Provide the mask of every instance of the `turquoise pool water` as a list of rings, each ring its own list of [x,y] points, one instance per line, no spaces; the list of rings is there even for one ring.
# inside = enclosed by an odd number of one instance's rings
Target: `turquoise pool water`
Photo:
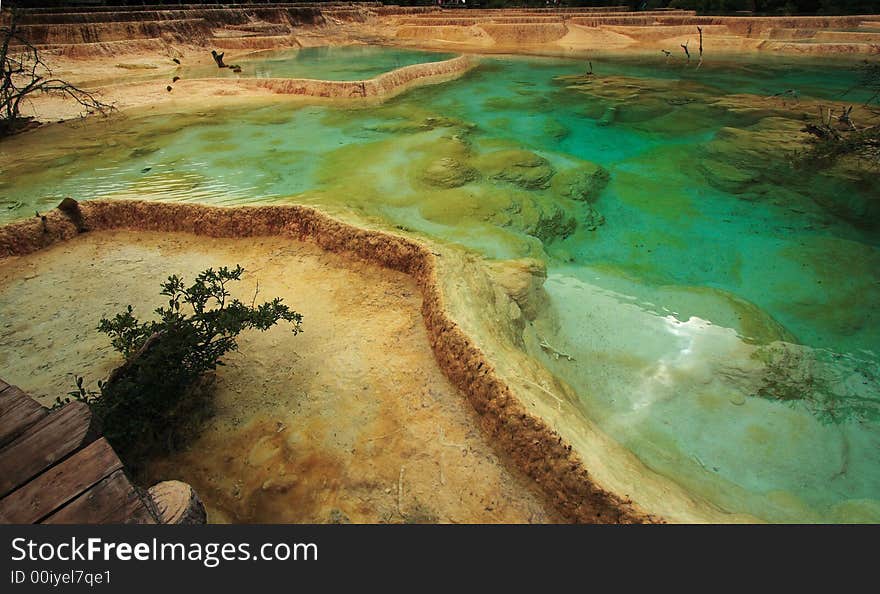
[[[181,68],[181,76],[189,78],[220,77],[299,78],[345,81],[365,80],[395,69],[416,64],[440,61],[452,58],[455,54],[373,46],[355,46],[315,47],[286,50],[274,50],[257,52],[235,59],[226,58],[226,63],[240,66],[242,70],[240,74],[228,69],[219,69],[213,66]]]
[[[129,117],[49,127],[1,144],[0,218],[11,221],[53,207],[62,198],[132,197],[225,204],[297,202],[318,205],[332,213],[352,213],[395,227],[457,243],[491,258],[538,257],[548,262],[547,292],[552,306],[529,325],[528,352],[577,390],[583,411],[647,465],[721,508],[774,521],[880,521],[880,326],[876,307],[880,304],[879,191],[874,177],[842,164],[829,169],[796,166],[795,154],[804,147],[799,135],[811,99],[864,101],[852,63],[706,63],[699,71],[678,62],[593,59],[594,77],[586,77],[584,61],[529,58],[491,58],[459,81],[413,90],[380,106],[350,108],[256,104],[248,109],[215,109],[143,118]],[[573,357],[556,359],[539,348],[536,336]]]
[[[452,53],[416,50],[378,46],[349,45],[299,48],[295,49],[256,51],[243,55],[234,50],[224,51],[226,64],[240,66],[242,72],[238,73],[231,69],[219,69],[212,60],[209,64],[190,65],[185,61],[181,66],[170,72],[157,73],[155,69],[147,68],[123,69],[118,77],[103,77],[79,82],[80,86],[91,88],[122,83],[161,80],[169,82],[175,75],[185,80],[207,78],[301,78],[340,81],[353,81],[370,79],[380,74],[410,65],[447,60],[457,56]]]

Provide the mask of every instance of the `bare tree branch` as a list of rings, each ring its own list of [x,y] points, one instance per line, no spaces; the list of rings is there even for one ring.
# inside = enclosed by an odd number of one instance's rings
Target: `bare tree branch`
[[[100,100],[94,92],[83,89],[54,76],[51,69],[42,58],[37,48],[18,32],[16,9],[12,9],[9,25],[0,28],[0,137],[24,129],[33,118],[21,116],[21,103],[37,94],[48,93],[58,94],[70,98],[84,108],[87,114],[96,112],[105,114],[113,110],[113,106]]]
[[[702,27],[698,26],[697,28],[699,33],[699,62],[696,69],[698,69],[702,66],[703,62],[703,32]]]

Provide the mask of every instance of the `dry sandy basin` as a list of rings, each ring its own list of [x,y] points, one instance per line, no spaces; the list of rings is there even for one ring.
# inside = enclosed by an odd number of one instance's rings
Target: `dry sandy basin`
[[[208,267],[241,264],[247,271],[233,295],[249,301],[259,284],[258,301],[278,296],[304,315],[304,333],[295,336],[282,325],[263,333],[251,331],[240,336],[240,352],[231,353],[217,373],[214,415],[188,449],[150,464],[148,482],[174,478],[191,483],[206,504],[210,522],[555,522],[561,520],[532,483],[497,454],[479,428],[475,411],[437,368],[420,313],[421,295],[410,277],[350,257],[326,253],[316,246],[280,238],[215,239],[184,234],[122,231],[88,233],[31,255],[0,260],[0,367],[8,380],[49,404],[72,387],[74,372],[93,384],[121,361],[106,337],[95,330],[101,316],[112,316],[130,303],[143,320],[162,302],[158,284],[172,273],[189,280]]]

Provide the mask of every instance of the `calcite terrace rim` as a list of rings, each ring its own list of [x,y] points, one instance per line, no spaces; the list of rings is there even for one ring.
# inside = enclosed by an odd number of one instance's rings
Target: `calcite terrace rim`
[[[382,73],[372,78],[354,81],[343,81],[303,78],[292,78],[272,77],[268,78],[244,77],[234,79],[196,78],[181,80],[176,84],[184,86],[188,83],[222,83],[224,88],[235,87],[241,90],[265,89],[279,95],[294,95],[319,98],[352,98],[388,97],[398,94],[411,87],[432,82],[443,82],[453,77],[459,76],[476,66],[476,61],[472,55],[464,54],[446,60],[422,63],[406,66]],[[122,83],[107,86],[140,85],[144,82]]]
[[[150,109],[152,114],[196,105],[216,107],[233,105],[255,100],[301,104],[376,105],[418,87],[445,83],[463,76],[479,65],[479,57],[469,53],[463,53],[453,58],[441,61],[421,63],[395,69],[361,81],[340,81],[300,78],[193,78],[174,81],[173,92],[167,92],[162,80],[120,82],[98,86],[97,95],[113,109],[104,113],[103,117],[111,117],[117,114],[135,114],[145,109]],[[75,102],[65,102],[59,111],[39,127],[44,127],[74,120],[92,121],[98,114],[84,114]],[[35,102],[43,106],[46,99],[39,97]]]
[[[26,255],[73,238],[86,230],[95,232],[114,230],[180,232],[212,237],[284,236],[315,244],[327,251],[351,255],[383,267],[408,274],[415,280],[422,294],[422,314],[436,362],[442,371],[467,398],[479,416],[482,429],[516,466],[539,485],[550,503],[568,520],[580,523],[658,523],[664,520],[645,512],[630,500],[610,492],[598,484],[570,445],[542,419],[527,410],[472,338],[465,333],[447,311],[443,289],[439,281],[435,256],[428,246],[412,239],[380,231],[364,229],[335,219],[311,207],[294,205],[220,207],[196,204],[177,204],[131,200],[96,200],[79,203],[79,216],[71,217],[57,209],[44,215],[0,226],[0,259]]]

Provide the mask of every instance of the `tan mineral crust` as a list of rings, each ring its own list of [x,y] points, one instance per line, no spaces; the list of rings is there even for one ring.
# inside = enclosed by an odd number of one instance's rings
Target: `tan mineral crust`
[[[352,476],[386,476],[396,467],[401,494],[409,459],[445,460],[447,446],[463,453],[473,447],[461,438],[488,439],[499,455],[536,482],[561,518],[582,522],[731,521],[746,519],[717,511],[646,468],[632,454],[602,434],[575,407],[576,394],[520,351],[523,318],[510,312],[530,309],[529,300],[541,299],[540,268],[528,261],[492,271],[477,257],[448,246],[432,245],[339,222],[313,209],[299,206],[223,207],[118,200],[85,202],[81,208],[85,237],[62,211],[0,227],[0,280],[5,310],[30,317],[10,322],[12,334],[52,315],[63,332],[83,314],[58,305],[58,300],[94,310],[80,295],[111,295],[108,314],[151,292],[142,283],[155,283],[155,274],[171,269],[190,273],[234,259],[259,273],[276,259],[297,261],[286,277],[260,283],[261,294],[287,296],[292,305],[309,317],[308,298],[300,300],[294,290],[312,279],[344,300],[328,312],[328,293],[313,294],[318,337],[309,356],[306,335],[290,337],[292,353],[269,341],[281,328],[254,339],[255,367],[234,363],[251,381],[220,382],[219,416],[189,452],[154,465],[155,479],[182,478],[194,486],[217,519],[248,521],[276,519],[286,504],[272,503],[273,472],[298,476],[311,472],[297,447],[318,448],[323,456],[338,455],[337,482],[343,469],[365,462],[367,469],[351,469]],[[39,340],[24,332],[19,349],[41,348],[62,357],[35,373],[22,368],[8,379],[47,399],[64,388],[66,360],[81,376],[90,364],[99,377],[113,366],[92,335],[79,335],[69,360],[56,348],[49,328]],[[361,319],[362,314],[379,314],[397,291],[412,306],[421,296],[421,315],[436,364],[452,385],[430,373],[430,364],[413,356],[414,345],[389,346],[405,336],[400,321]],[[333,488],[303,516],[284,516],[291,520],[316,521],[335,510],[362,521],[409,521],[403,512],[388,516],[388,498],[358,507],[353,491],[337,497]],[[362,287],[384,288],[378,277],[356,279],[350,276],[357,260],[335,260],[335,283],[328,267],[305,258],[327,259],[316,248],[288,247],[290,259],[278,237],[288,242],[309,242],[328,252],[340,253],[410,276],[410,289],[388,286],[380,296]],[[490,468],[503,473],[499,458],[487,451],[480,481],[487,487],[485,513],[510,500],[503,487],[514,481],[506,476],[492,481]],[[446,385],[452,402],[458,388],[476,412],[476,418],[459,409],[448,425],[429,400],[442,392]],[[413,436],[381,471],[356,453],[386,453],[358,440],[403,440],[410,432]],[[491,521],[549,521],[554,515],[527,497],[518,516],[495,515]],[[458,521],[454,505],[448,512],[419,508],[418,519]],[[334,315],[353,315],[362,325],[340,324],[350,335],[333,339]],[[301,384],[291,362],[300,357],[318,373]],[[438,466],[412,492],[433,492],[442,476]],[[36,302],[26,283],[47,282],[46,301]],[[351,415],[374,419],[376,426],[368,430],[349,425]],[[297,404],[316,425],[312,434],[300,434],[310,423],[294,417]],[[353,375],[375,356],[374,369],[350,384]],[[171,477],[163,473],[192,468],[195,476]],[[204,238],[262,238],[234,244]],[[272,412],[247,417],[255,402]],[[643,498],[637,506],[627,496],[636,486]],[[274,379],[279,407],[274,407],[271,375],[288,368]],[[129,266],[133,286],[126,288],[122,267]],[[370,338],[374,343],[353,352],[355,343]],[[388,401],[379,395],[383,388],[395,390]],[[292,493],[317,498],[311,488]],[[313,390],[322,395],[320,403],[308,399]],[[489,521],[485,515],[469,515],[470,521]],[[360,388],[364,403],[350,401]],[[372,295],[374,310],[362,311],[369,299]],[[180,233],[198,234],[202,239],[179,237]],[[327,474],[313,479],[324,487]],[[390,352],[400,360],[382,360]],[[408,330],[418,333],[411,317]],[[415,430],[421,420],[426,431]],[[235,390],[248,392],[236,399]],[[265,360],[280,355],[284,361]]]
[[[104,337],[90,330],[102,315],[112,315],[131,302],[147,316],[164,274],[191,276],[206,267],[241,263],[247,270],[242,295],[279,296],[304,315],[305,332],[295,337],[281,327],[241,337],[241,348],[216,375],[215,415],[188,449],[149,465],[149,481],[180,479],[194,485],[213,522],[735,522],[755,519],[727,514],[645,467],[634,455],[602,433],[577,407],[575,392],[525,353],[526,323],[542,308],[545,271],[538,260],[491,264],[457,247],[387,233],[359,220],[342,222],[305,206],[219,207],[119,200],[81,203],[86,234],[60,212],[0,227],[0,303],[4,312],[3,341],[44,361],[37,369],[9,353],[2,362],[5,378],[49,403],[69,389],[73,373],[97,380],[117,363]],[[700,17],[686,10],[631,14],[614,10],[469,10],[454,14],[427,7],[334,6],[322,9],[267,6],[247,11],[226,8],[47,15],[33,15],[24,28],[62,77],[83,84],[96,80],[101,97],[122,109],[161,110],[252,101],[381,101],[415,85],[439,83],[468,72],[480,52],[586,56],[601,52],[657,52],[696,39],[696,26],[703,27],[707,50],[716,53],[877,54],[880,46],[872,29],[880,17],[806,17],[800,18]],[[251,50],[374,43],[459,52],[463,57],[399,69],[366,81],[343,82],[282,79],[199,79],[178,81],[170,94],[164,80],[142,80],[143,72],[174,75],[173,57],[188,64],[211,64],[210,48],[226,49],[228,64]],[[48,120],[76,117],[77,108],[52,97],[40,97],[30,107]],[[433,183],[453,183],[474,173],[444,161]]]
[[[189,66],[213,64],[209,49],[225,50],[228,63],[256,50],[359,44],[380,44],[459,52],[467,54],[502,53],[587,57],[603,53],[658,53],[663,49],[680,53],[680,43],[698,44],[698,26],[703,29],[707,55],[755,53],[824,56],[880,54],[880,34],[874,32],[880,16],[779,17],[703,17],[689,11],[646,11],[630,14],[617,9],[517,10],[468,10],[458,17],[434,7],[349,6],[345,9],[267,5],[258,9],[197,8],[29,15],[20,30],[51,60],[54,74],[75,83],[98,83],[102,99],[121,108],[164,104],[179,108],[212,97],[218,102],[265,95],[338,99],[372,99],[390,97],[412,86],[440,82],[459,76],[474,65],[470,58],[407,67],[367,81],[346,82],[266,79],[196,79],[176,81],[173,92],[166,91],[166,79],[143,81],[144,73],[173,77],[178,68],[173,59]],[[30,106],[48,121],[78,116],[77,106],[52,97],[40,97]]]
[[[144,484],[184,476],[207,505],[210,522],[379,522],[555,522],[561,519],[526,476],[502,460],[480,428],[474,411],[436,365],[420,311],[421,293],[413,278],[355,257],[338,255],[289,237],[217,238],[174,232],[113,230],[90,232],[31,255],[0,260],[0,304],[12,326],[2,329],[3,341],[29,357],[4,356],[3,373],[47,405],[71,389],[71,372],[85,377],[92,384],[120,363],[102,335],[93,331],[102,315],[111,316],[132,303],[143,317],[162,304],[157,283],[165,271],[190,279],[203,269],[239,262],[248,272],[235,294],[246,302],[258,289],[258,299],[280,297],[305,316],[305,331],[297,336],[280,326],[265,333],[251,332],[240,337],[240,351],[229,355],[215,378],[212,418],[188,449],[150,464]],[[45,363],[34,370],[28,364],[38,358]]]

